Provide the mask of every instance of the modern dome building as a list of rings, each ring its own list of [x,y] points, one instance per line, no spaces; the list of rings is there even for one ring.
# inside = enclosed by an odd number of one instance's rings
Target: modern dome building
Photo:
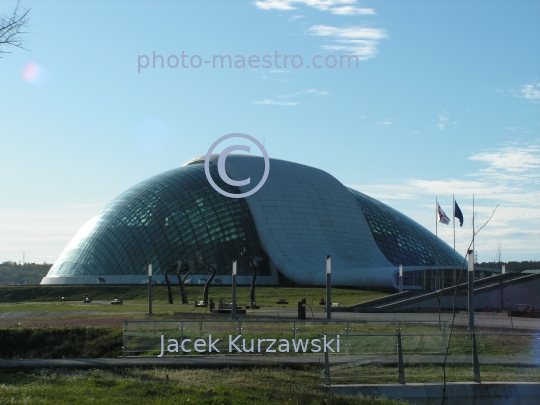
[[[238,259],[238,283],[249,284],[253,273],[249,260],[239,254],[245,248],[257,264],[257,283],[271,285],[325,285],[325,256],[332,255],[332,285],[339,286],[398,288],[398,265],[403,265],[405,288],[432,289],[436,282],[436,268],[444,274],[443,286],[451,283],[454,264],[460,269],[463,259],[441,240],[436,244],[435,235],[408,217],[373,198],[345,186],[329,174],[316,168],[271,158],[268,180],[259,191],[246,198],[227,198],[212,188],[205,175],[204,157],[192,159],[181,167],[155,176],[132,187],[111,202],[85,224],[69,243],[41,284],[139,284],[147,281],[147,264],[152,262],[154,279],[162,282],[164,273],[173,263],[184,258],[194,267],[196,252],[200,252],[204,260],[218,268],[214,283],[230,283],[232,261]],[[218,174],[217,155],[211,155],[210,172],[217,185],[227,192],[237,194],[247,191],[260,181],[264,171],[264,158],[245,155],[228,155],[225,172],[231,179],[251,179],[251,186],[232,186],[225,183]],[[190,274],[191,284],[205,283],[209,276],[203,265]]]

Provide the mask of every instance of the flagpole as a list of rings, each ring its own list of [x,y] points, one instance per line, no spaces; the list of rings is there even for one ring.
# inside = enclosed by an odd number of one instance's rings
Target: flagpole
[[[436,196],[436,263],[435,281],[434,285],[435,284],[437,283],[438,271],[438,214],[439,216],[438,209],[438,201]]]
[[[475,210],[474,197],[474,192],[473,195],[473,215],[472,219],[473,237],[473,250],[476,256],[475,243],[475,213],[474,208]],[[473,264],[474,262],[474,255],[473,257]]]
[[[454,249],[453,256],[453,267],[454,265],[453,272],[453,285],[456,285],[456,269],[455,250],[455,218],[456,214],[455,209],[455,197],[453,193],[453,251]]]

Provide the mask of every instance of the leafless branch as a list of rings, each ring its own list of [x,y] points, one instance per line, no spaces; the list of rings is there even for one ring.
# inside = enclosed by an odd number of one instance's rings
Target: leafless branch
[[[490,221],[499,205],[497,203],[497,205],[493,210],[489,218],[484,222],[482,226],[475,231],[474,235],[476,236]],[[472,246],[472,241],[471,244]],[[470,245],[469,248],[470,250]]]
[[[20,6],[20,0],[18,0],[12,13],[4,15],[0,15],[0,59],[3,53],[11,53],[4,50],[6,46],[12,46],[27,50],[24,46],[26,44],[22,35],[28,33],[24,30],[28,27],[29,15],[30,9],[25,9]]]

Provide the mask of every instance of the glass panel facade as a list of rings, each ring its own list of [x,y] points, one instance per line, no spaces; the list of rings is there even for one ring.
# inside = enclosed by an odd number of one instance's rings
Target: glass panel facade
[[[201,252],[204,261],[216,266],[218,275],[230,275],[233,260],[238,260],[238,275],[252,275],[248,260],[239,255],[245,245],[252,256],[262,259],[258,263],[258,275],[271,276],[270,260],[263,250],[252,214],[245,199],[235,199],[222,196],[210,186],[204,172],[204,160],[194,160],[187,165],[161,174],[138,184],[120,195],[83,226],[70,242],[47,276],[146,276],[148,262],[152,262],[154,275],[162,275],[172,263],[186,255],[193,262],[197,251]],[[290,257],[299,260],[315,257],[319,252],[302,256],[299,252],[313,250],[315,235],[319,232],[336,247],[352,244],[351,249],[336,250],[336,257],[344,257],[351,252],[364,252],[366,240],[372,245],[372,249],[387,265],[387,260],[395,266],[401,264],[406,267],[418,266],[432,268],[436,266],[435,253],[438,249],[438,266],[454,266],[454,254],[453,249],[440,239],[437,247],[432,233],[411,219],[386,205],[353,189],[348,189],[357,204],[350,200],[348,193],[341,195],[329,189],[319,193],[299,193],[305,184],[314,175],[309,171],[304,177],[290,169],[296,179],[294,185],[290,178],[285,182],[283,173],[272,190],[267,184],[265,190],[273,191],[253,208],[258,221],[263,216],[274,233],[270,244],[289,239],[302,248],[291,253]],[[338,210],[334,195],[351,204],[345,217],[351,220],[349,213],[361,210],[369,226],[363,220],[349,232],[340,232],[330,240],[328,235],[333,235],[336,223],[326,219],[327,212]],[[215,166],[209,167],[218,186],[231,193],[240,193],[239,189],[223,182]],[[428,285],[424,273],[408,274],[410,285]],[[207,275],[207,269],[200,267],[193,275]],[[455,264],[460,265],[464,258],[455,254]],[[325,177],[316,184],[333,184]],[[366,237],[358,242],[354,238],[361,234]],[[275,163],[274,171],[281,166]],[[344,187],[336,181],[336,187]],[[278,271],[286,273],[281,266]],[[376,245],[371,240],[371,234]]]
[[[438,249],[438,266],[454,266],[453,249],[440,239],[436,247],[435,235],[416,222],[401,213],[377,200],[350,188],[349,190],[359,205],[366,218],[378,247],[393,265],[414,266],[436,266],[436,253]],[[456,253],[455,257],[456,265],[461,265],[463,257]]]
[[[147,263],[152,261],[154,275],[162,274],[176,258],[187,254],[189,258],[194,258],[195,252],[200,251],[205,261],[217,266],[219,274],[230,274],[233,259],[238,259],[238,274],[253,274],[246,261],[237,254],[241,251],[240,242],[243,241],[252,254],[263,259],[259,266],[259,275],[270,275],[268,259],[261,248],[254,222],[245,200],[227,198],[216,192],[207,181],[202,162],[169,171],[149,179],[129,189],[110,203],[84,226],[66,248],[50,271],[48,276],[107,275],[147,275]],[[216,182],[222,189],[232,193],[239,193],[238,189],[223,182],[219,176],[215,167],[210,167]],[[195,274],[205,274],[201,269]]]

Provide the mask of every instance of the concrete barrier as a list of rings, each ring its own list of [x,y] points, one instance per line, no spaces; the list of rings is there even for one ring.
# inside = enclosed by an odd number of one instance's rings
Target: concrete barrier
[[[465,383],[447,383],[444,405],[540,405],[540,383],[514,382],[490,382],[480,384],[463,382]],[[441,404],[443,387],[442,383],[427,383],[423,384],[413,384],[401,385],[397,384],[379,385],[334,385],[326,388],[330,393],[377,398],[400,399],[411,404],[422,405]]]

